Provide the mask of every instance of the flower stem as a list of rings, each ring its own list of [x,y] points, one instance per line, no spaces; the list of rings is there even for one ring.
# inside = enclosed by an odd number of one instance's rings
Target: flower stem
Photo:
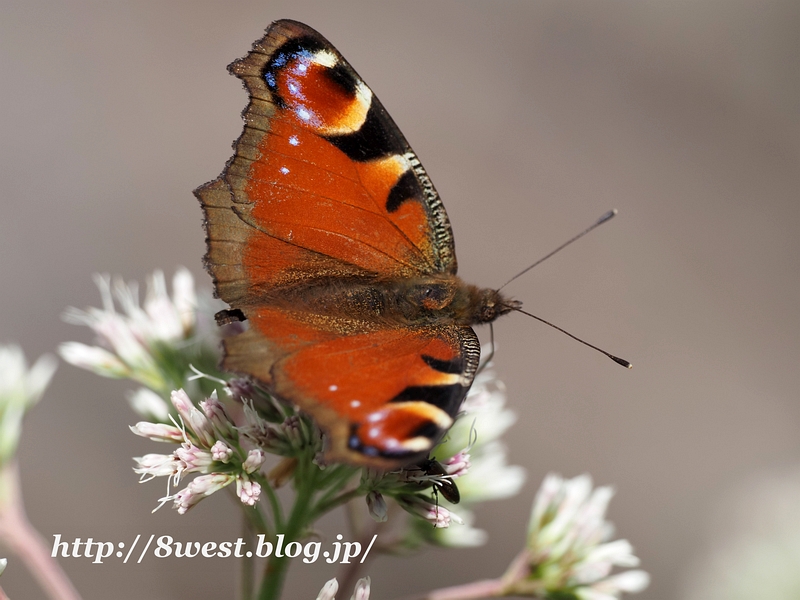
[[[424,596],[424,600],[475,600],[485,598],[494,598],[504,596],[504,582],[500,579],[474,581],[468,584],[444,588],[429,593]]]
[[[239,585],[240,591],[239,596],[241,600],[252,600],[254,591],[254,557],[244,557],[241,562],[240,581]],[[242,517],[242,535],[248,547],[252,547],[254,540],[254,529],[251,521],[245,516]]]
[[[277,530],[276,533],[283,533],[285,543],[295,541],[302,535],[312,516],[310,508],[317,486],[317,476],[319,472],[316,466],[311,463],[311,457],[299,457],[297,469],[294,479],[297,487],[297,493],[292,511],[283,531]],[[277,547],[267,560],[259,593],[258,600],[278,600],[286,575],[289,565],[288,557],[284,554],[278,557]]]
[[[13,461],[0,468],[0,538],[19,556],[50,598],[54,600],[80,600],[80,596],[56,560],[51,557],[50,551],[42,537],[27,520],[21,496],[18,469]]]

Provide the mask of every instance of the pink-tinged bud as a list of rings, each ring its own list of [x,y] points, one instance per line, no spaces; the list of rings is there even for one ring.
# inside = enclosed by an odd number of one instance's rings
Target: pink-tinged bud
[[[385,522],[388,517],[388,508],[385,500],[382,494],[375,491],[370,491],[365,498],[370,516],[377,522]]]
[[[253,506],[258,502],[261,492],[261,486],[256,482],[250,480],[243,477],[240,477],[236,479],[237,495],[240,498],[241,502],[247,506]]]
[[[299,417],[295,415],[287,417],[281,426],[286,438],[292,446],[299,447],[303,445],[302,425]]]
[[[233,475],[217,473],[214,473],[197,477],[187,485],[187,487],[180,491],[171,498],[174,502],[173,506],[180,514],[184,514],[201,500],[230,484],[235,479]]]
[[[369,577],[365,577],[358,580],[356,584],[354,592],[350,600],[369,600],[370,592],[370,587],[371,581]]]
[[[195,407],[191,400],[184,390],[182,389],[171,392],[171,400],[176,409],[186,425],[197,437],[202,444],[210,448],[215,442],[215,437],[211,423],[201,411]]]
[[[455,514],[443,507],[433,504],[422,498],[417,496],[402,496],[397,499],[400,505],[408,512],[418,516],[428,521],[438,528],[445,528],[449,527],[451,520],[457,523],[463,523],[463,521]]]
[[[246,459],[242,466],[244,471],[249,474],[258,470],[266,459],[266,454],[261,448],[250,450]]]
[[[331,580],[327,581],[318,595],[316,600],[335,600],[335,595],[338,591],[338,583],[336,578],[332,578]]]
[[[144,482],[159,476],[171,476],[180,472],[183,466],[180,460],[172,454],[167,455],[157,454],[148,454],[142,457],[133,457],[138,466],[134,468],[134,472],[141,475],[140,481]]]
[[[146,422],[140,422],[135,425],[130,427],[131,431],[137,435],[148,438],[153,441],[182,443],[184,440],[183,432],[176,427],[164,424],[157,424]]]
[[[443,462],[442,464],[449,475],[454,478],[464,475],[468,472],[471,465],[470,454],[464,450],[462,450],[448,460]]]
[[[228,463],[234,451],[226,444],[222,441],[218,440],[211,449],[211,454],[214,461],[225,463]]]
[[[232,422],[218,398],[216,390],[214,390],[209,398],[200,402],[200,406],[206,416],[220,435],[227,438],[234,436],[236,431]]]
[[[227,383],[227,389],[233,399],[239,402],[244,403],[245,400],[252,400],[257,393],[251,379],[239,377],[230,379]]]
[[[177,449],[174,453],[185,465],[186,472],[209,472],[212,462],[212,455],[208,452],[188,443],[184,443],[181,447]]]

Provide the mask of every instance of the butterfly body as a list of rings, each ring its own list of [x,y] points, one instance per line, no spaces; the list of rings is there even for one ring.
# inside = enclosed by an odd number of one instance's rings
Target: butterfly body
[[[312,28],[292,21],[277,21],[246,57],[228,67],[247,87],[251,100],[243,115],[246,129],[234,145],[235,153],[220,177],[195,191],[205,212],[208,249],[205,263],[214,280],[216,294],[232,307],[218,316],[220,322],[246,318],[250,329],[225,341],[224,368],[255,377],[277,395],[307,411],[328,435],[327,458],[386,469],[421,461],[450,426],[476,372],[481,348],[470,325],[484,323],[519,306],[494,290],[478,288],[459,279],[452,234],[446,212],[423,167],[379,101],[334,47]]]
[[[425,277],[364,281],[330,278],[308,281],[302,284],[273,289],[253,297],[249,301],[256,306],[268,306],[312,314],[325,314],[356,322],[364,322],[364,327],[379,326],[411,327],[435,324],[448,324],[466,326],[491,322],[501,314],[508,312],[514,303],[503,298],[494,290],[466,284],[457,276],[446,275],[437,277]]]

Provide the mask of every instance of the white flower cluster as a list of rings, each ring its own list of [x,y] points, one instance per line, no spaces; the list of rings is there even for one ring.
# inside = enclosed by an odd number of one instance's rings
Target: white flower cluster
[[[640,592],[649,584],[649,575],[639,569],[612,574],[613,567],[636,567],[639,563],[628,540],[608,541],[614,529],[605,519],[608,503],[613,495],[611,488],[604,486],[592,490],[592,480],[587,474],[567,481],[558,475],[550,474],[545,479],[536,496],[528,531],[527,548],[506,575],[507,591],[523,595],[533,595],[559,592],[563,598],[571,596],[580,600],[615,600],[624,592]]]
[[[168,476],[167,495],[160,500],[160,506],[172,500],[179,513],[183,514],[204,498],[234,482],[236,486],[236,493],[244,505],[253,506],[258,501],[261,491],[260,483],[252,480],[251,475],[260,469],[266,457],[265,452],[259,447],[246,452],[240,447],[238,433],[214,393],[197,408],[182,389],[172,393],[171,400],[179,416],[181,427],[159,423],[141,422],[130,428],[135,434],[157,441],[177,443],[181,446],[170,454],[149,454],[134,459],[138,466],[133,470],[141,476],[141,481],[147,481],[160,476]],[[170,494],[170,485],[176,486],[184,476],[190,473],[202,474],[189,483],[186,487],[174,494]]]
[[[85,310],[70,308],[63,314],[66,322],[90,327],[95,334],[98,345],[92,346],[76,342],[65,342],[58,349],[64,361],[106,377],[134,379],[149,388],[164,393],[169,391],[169,382],[165,380],[164,371],[160,364],[160,349],[190,337],[195,329],[197,300],[192,274],[182,267],[173,278],[173,297],[169,296],[163,271],[157,271],[150,277],[145,301],[140,307],[136,283],[126,284],[120,279],[112,279],[106,275],[95,275],[95,281],[101,293],[103,308],[89,308]],[[117,313],[115,298],[122,311]]]
[[[26,411],[38,401],[49,383],[57,367],[56,361],[53,356],[43,355],[29,370],[23,351],[16,345],[0,346],[0,468],[12,458],[16,451],[20,433],[22,419]]]

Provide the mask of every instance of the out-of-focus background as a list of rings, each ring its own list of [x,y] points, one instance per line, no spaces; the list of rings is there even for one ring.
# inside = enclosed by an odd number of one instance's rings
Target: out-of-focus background
[[[800,241],[800,4],[794,1],[548,2],[362,1],[118,2],[6,0],[0,10],[0,341],[19,341],[31,359],[67,340],[90,341],[89,331],[60,321],[64,307],[100,304],[90,274],[105,271],[141,281],[153,269],[188,265],[202,286],[211,286],[200,261],[204,248],[200,209],[190,191],[219,174],[242,127],[243,89],[225,70],[278,17],[308,22],[332,41],[379,96],[419,155],[443,197],[454,228],[462,277],[485,286],[498,285],[615,206],[620,217],[506,288],[531,311],[635,363],[631,372],[523,315],[506,316],[494,329],[499,349],[494,361],[520,419],[507,436],[512,463],[526,466],[529,481],[517,498],[483,506],[476,523],[490,532],[490,542],[480,550],[433,550],[411,558],[379,559],[370,570],[375,598],[390,598],[500,574],[521,545],[534,491],[549,470],[572,476],[585,472],[618,490],[609,512],[620,536],[630,539],[654,580],[641,599],[681,599],[692,592],[694,577],[729,526],[711,525],[729,494],[760,475],[800,466],[800,317]],[[161,449],[127,431],[136,419],[123,400],[128,383],[106,380],[63,364],[47,394],[27,419],[19,456],[30,517],[44,535],[127,542],[136,534],[169,534],[180,540],[225,540],[239,535],[237,510],[227,497],[211,498],[182,517],[169,508],[149,514],[164,490],[161,482],[138,485],[130,457]],[[85,599],[230,598],[236,565],[233,560],[147,560],[139,565],[61,559]],[[293,564],[286,598],[313,598],[334,569]],[[43,596],[13,558],[1,582],[12,599],[37,600]],[[345,530],[331,519],[327,531]]]

